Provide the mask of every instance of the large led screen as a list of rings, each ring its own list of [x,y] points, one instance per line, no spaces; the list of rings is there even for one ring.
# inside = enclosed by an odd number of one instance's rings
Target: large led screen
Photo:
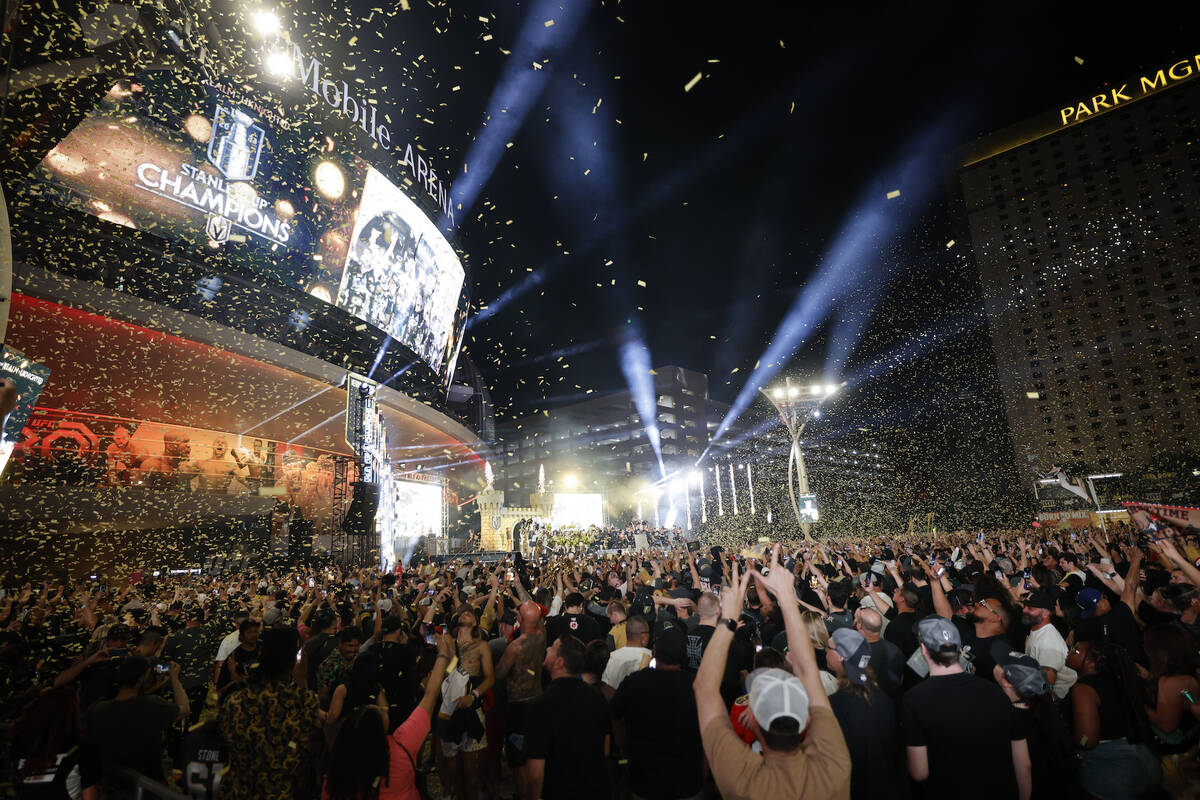
[[[819,511],[817,503],[817,498],[815,494],[802,494],[797,497],[801,523],[817,523],[819,520]]]
[[[356,154],[353,136],[332,133],[309,119],[297,119],[265,94],[248,88],[198,84],[175,71],[151,71],[117,85],[40,164],[29,190],[61,205],[90,213],[106,221],[177,241],[337,305],[389,334],[424,360],[448,384],[465,320],[464,269],[449,242],[414,201]]]
[[[602,495],[597,493],[555,493],[552,514],[554,527],[567,527],[584,528],[603,525],[603,512]]]
[[[374,168],[368,171],[351,237],[336,304],[358,317],[367,320],[420,355],[428,363],[435,364],[445,360],[465,272],[447,241],[409,198]]]
[[[383,481],[379,510],[376,517],[376,524],[380,535],[381,561],[389,567],[404,562],[420,536],[441,536],[443,532],[443,487],[434,483],[423,483],[399,479]],[[384,488],[389,485],[390,490],[385,497]]]

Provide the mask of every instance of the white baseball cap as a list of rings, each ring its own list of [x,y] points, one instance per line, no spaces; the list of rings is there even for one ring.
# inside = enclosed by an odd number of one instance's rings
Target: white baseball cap
[[[760,729],[768,730],[775,721],[782,718],[794,719],[802,732],[806,728],[809,718],[809,699],[802,683],[797,677],[781,669],[775,668],[762,668],[752,671],[746,680],[749,692],[749,707]]]

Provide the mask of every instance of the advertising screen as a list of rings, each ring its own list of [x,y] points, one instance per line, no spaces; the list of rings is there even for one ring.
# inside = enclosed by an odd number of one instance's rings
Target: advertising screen
[[[554,526],[584,528],[603,525],[603,512],[602,495],[597,493],[555,493],[552,515]]]
[[[440,484],[418,482],[400,479],[388,480],[391,485],[390,497],[384,497],[382,492],[376,519],[377,527],[380,533],[381,559],[388,567],[404,562],[420,536],[442,536],[443,506],[443,488]]]
[[[449,242],[417,204],[383,174],[357,156],[353,136],[330,133],[311,119],[294,119],[266,94],[243,86],[203,85],[173,71],[150,71],[115,86],[63,141],[50,151],[32,178],[30,192],[120,226],[146,231],[224,260],[334,304],[388,333],[423,359],[448,385],[465,318],[464,269]]]

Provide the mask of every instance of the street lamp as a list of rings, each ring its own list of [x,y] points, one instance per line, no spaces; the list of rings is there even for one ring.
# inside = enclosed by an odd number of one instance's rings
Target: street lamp
[[[785,377],[783,386],[776,386],[770,391],[760,387],[760,391],[774,405],[791,437],[788,466],[788,483],[789,495],[797,521],[802,527],[806,540],[810,540],[811,524],[802,520],[796,497],[797,487],[802,495],[809,493],[808,478],[800,445],[800,438],[809,420],[820,416],[819,405],[838,391],[844,384],[828,384],[814,383],[806,390]]]

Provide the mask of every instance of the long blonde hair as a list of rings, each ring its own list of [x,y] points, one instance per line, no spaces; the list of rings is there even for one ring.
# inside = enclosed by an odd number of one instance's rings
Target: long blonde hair
[[[801,617],[814,648],[819,649],[826,649],[829,637],[823,616],[816,612],[806,609],[801,612]]]

